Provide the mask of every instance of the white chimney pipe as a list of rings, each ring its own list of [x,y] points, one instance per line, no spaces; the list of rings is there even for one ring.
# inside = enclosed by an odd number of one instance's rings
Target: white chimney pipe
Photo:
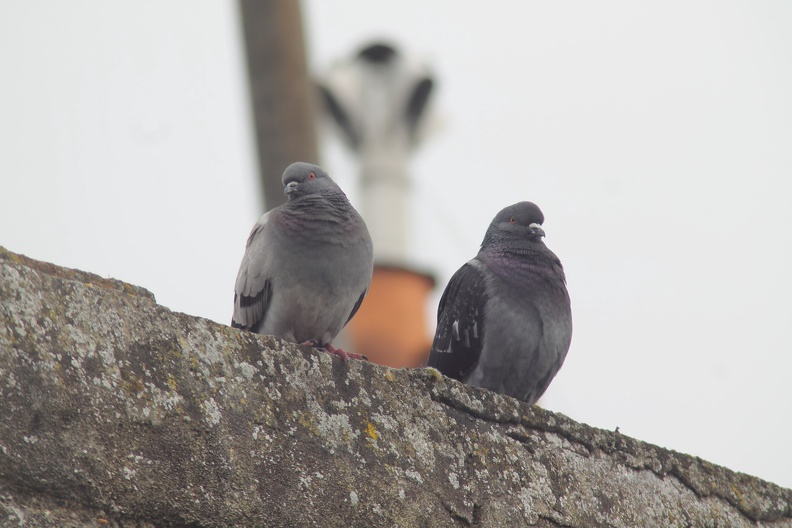
[[[409,156],[418,143],[422,119],[434,83],[425,65],[406,59],[391,46],[383,44],[374,44],[364,48],[354,57],[338,64],[319,82],[326,108],[340,129],[344,138],[360,159],[361,212],[367,223],[374,241],[375,261],[381,264],[406,266],[408,244],[407,237],[410,182],[407,166]]]

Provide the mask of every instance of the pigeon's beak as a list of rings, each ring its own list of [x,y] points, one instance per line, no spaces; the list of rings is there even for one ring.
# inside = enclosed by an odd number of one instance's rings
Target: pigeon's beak
[[[545,236],[545,232],[544,231],[540,225],[536,223],[529,224],[529,228],[534,236],[540,237],[544,237]]]
[[[292,198],[294,193],[296,193],[299,183],[295,181],[292,181],[287,184],[284,189],[284,194],[291,199]]]

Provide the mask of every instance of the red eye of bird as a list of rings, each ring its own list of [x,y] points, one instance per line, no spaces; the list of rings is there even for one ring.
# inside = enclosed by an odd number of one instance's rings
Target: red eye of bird
[[[509,221],[511,224],[515,224],[517,222],[515,218],[510,216]]]
[[[310,172],[308,175],[308,179],[310,180],[314,180],[316,178],[316,174],[314,172]]]

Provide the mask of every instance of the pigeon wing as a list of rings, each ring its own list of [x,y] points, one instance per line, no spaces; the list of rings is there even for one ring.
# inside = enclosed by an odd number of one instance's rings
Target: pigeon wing
[[[449,377],[460,380],[474,368],[478,362],[481,354],[484,335],[484,317],[488,296],[486,290],[485,273],[471,261],[460,268],[452,277],[441,298],[438,310],[437,328],[428,364]]]
[[[264,215],[256,224],[250,234],[246,244],[246,250],[242,260],[235,285],[234,308],[232,320],[232,327],[253,330],[264,318],[272,296],[272,278],[268,270],[269,259],[268,255],[270,240],[267,228],[269,213]]]
[[[363,291],[363,292],[358,299],[355,304],[345,323],[343,324],[348,324],[351,319],[352,319],[359,309],[363,301],[363,300],[367,293],[367,289]]]

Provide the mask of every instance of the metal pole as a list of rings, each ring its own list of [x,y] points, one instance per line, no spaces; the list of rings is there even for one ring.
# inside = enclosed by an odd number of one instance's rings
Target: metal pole
[[[250,90],[255,124],[259,167],[266,211],[285,202],[280,179],[285,168],[294,161],[318,162],[314,112],[314,87],[308,74],[300,7],[300,2],[292,0],[239,0],[247,57]]]

